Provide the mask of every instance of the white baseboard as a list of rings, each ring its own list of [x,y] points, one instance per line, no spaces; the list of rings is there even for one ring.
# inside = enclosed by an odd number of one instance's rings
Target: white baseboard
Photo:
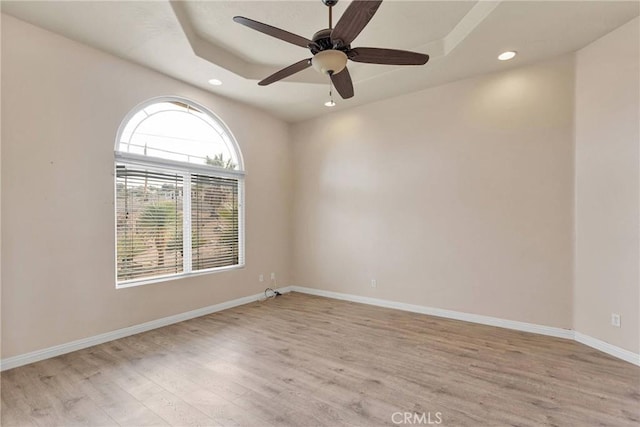
[[[573,339],[573,330],[528,323],[486,316],[417,305],[410,304],[374,298],[360,296],[297,286],[291,286],[289,290],[297,292],[354,302],[417,313],[480,324],[534,333],[561,338]]]
[[[573,340],[640,367],[640,354],[629,351],[573,330],[528,323],[480,315],[409,304],[374,298],[360,296],[298,286],[288,286],[287,291],[297,292],[377,306],[424,314],[451,319],[527,332]]]
[[[592,337],[576,331],[575,334],[575,341],[583,344],[608,354],[612,356],[628,362],[638,366],[640,366],[640,354],[633,353],[633,352],[616,346]]]
[[[640,366],[640,355],[572,330],[503,319],[424,306],[410,304],[298,286],[288,286],[277,289],[282,293],[296,292],[406,311],[481,324],[574,340],[625,361]],[[265,296],[261,293],[167,317],[121,329],[20,355],[0,360],[0,371],[6,370],[54,357],[114,340],[227,309],[257,301]]]
[[[0,360],[0,371],[6,370],[54,357],[114,340],[191,319],[249,303],[257,301],[265,296],[263,293],[254,295],[248,296],[167,317],[105,333],[32,352],[7,358]],[[284,292],[280,288],[280,292]]]

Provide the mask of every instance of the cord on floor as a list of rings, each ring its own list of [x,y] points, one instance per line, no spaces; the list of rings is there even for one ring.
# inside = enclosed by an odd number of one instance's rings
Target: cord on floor
[[[261,302],[283,295],[280,292],[269,287],[265,289],[264,294],[265,295],[264,299],[260,299],[259,301]]]

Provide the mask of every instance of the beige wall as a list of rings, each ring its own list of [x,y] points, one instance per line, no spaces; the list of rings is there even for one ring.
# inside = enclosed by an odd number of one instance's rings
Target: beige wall
[[[293,126],[294,179],[293,284],[565,328],[572,327],[573,129],[573,57],[566,57],[531,66],[462,81],[333,114]],[[372,278],[378,280],[375,290],[369,285]]]
[[[2,26],[2,358],[8,357],[260,292],[266,287],[256,279],[260,273],[276,272],[281,283],[289,283],[290,168],[287,124],[257,110],[220,98],[177,81],[3,15]],[[246,269],[120,290],[114,288],[113,150],[117,127],[128,111],[143,100],[160,95],[179,95],[198,101],[218,114],[234,133],[243,152],[246,166]]]
[[[576,56],[575,149],[576,187],[576,217],[574,330],[631,351],[640,352],[640,250],[639,170],[640,110],[640,55],[640,19],[636,19],[579,51]],[[621,328],[616,328],[610,325],[611,312],[621,314]]]

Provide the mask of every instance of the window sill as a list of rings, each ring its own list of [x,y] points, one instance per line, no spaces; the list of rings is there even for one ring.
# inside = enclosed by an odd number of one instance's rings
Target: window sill
[[[151,278],[139,279],[117,283],[116,284],[116,289],[123,289],[140,286],[153,284],[170,281],[199,276],[220,273],[244,268],[245,264],[232,265],[234,266],[221,267],[189,273],[183,273]]]

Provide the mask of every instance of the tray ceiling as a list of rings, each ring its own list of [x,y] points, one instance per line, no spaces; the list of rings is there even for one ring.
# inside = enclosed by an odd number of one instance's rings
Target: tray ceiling
[[[319,0],[299,1],[194,1],[141,1],[70,2],[62,1],[5,1],[1,3],[2,12],[75,40],[164,73],[209,91],[262,108],[288,121],[298,121],[337,110],[493,71],[515,67],[575,51],[632,19],[640,14],[640,3],[629,1],[405,1],[385,0],[372,20],[351,46],[371,46],[413,50],[431,55],[430,63],[421,67],[402,67],[348,63],[355,87],[355,98],[337,101],[337,106],[330,110],[322,105],[327,98],[328,81],[311,69],[269,86],[259,88],[257,81],[283,67],[310,56],[307,50],[274,39],[231,22],[234,15],[241,15],[270,24],[307,37],[327,26],[327,9]],[[506,62],[496,61],[497,54],[506,50],[517,50],[519,54],[514,60]],[[334,9],[334,23],[350,2],[341,0]],[[206,82],[212,78],[219,78],[224,85],[213,87]]]

